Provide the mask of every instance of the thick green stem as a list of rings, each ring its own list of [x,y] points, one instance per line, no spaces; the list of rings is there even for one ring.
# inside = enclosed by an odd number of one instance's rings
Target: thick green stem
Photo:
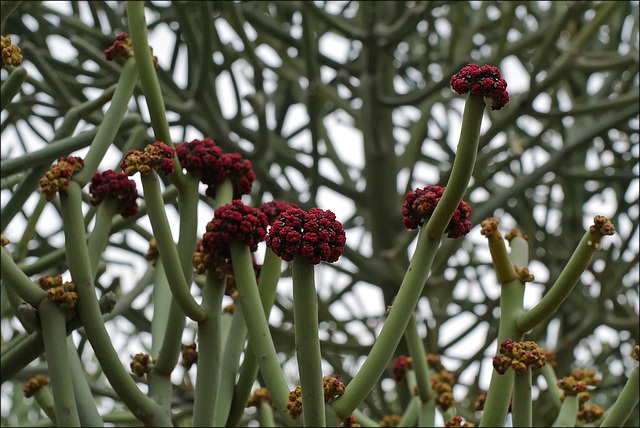
[[[74,283],[78,297],[77,306],[79,315],[86,333],[101,367],[115,391],[136,417],[149,425],[158,426],[163,426],[171,425],[170,415],[163,412],[159,406],[140,391],[132,378],[122,365],[104,325],[95,290],[88,252],[82,210],[82,192],[78,183],[72,181],[67,191],[60,193],[62,215],[68,266]]]
[[[222,353],[221,334],[221,305],[225,290],[225,280],[217,279],[214,273],[208,272],[203,291],[203,306],[207,311],[207,317],[198,323],[198,368],[196,381],[193,420],[193,427],[200,427],[213,426],[214,418],[216,413],[219,394],[220,377],[223,366],[221,358]]]
[[[136,63],[133,58],[129,58],[124,66],[109,108],[102,121],[90,145],[90,149],[84,160],[84,166],[82,170],[74,175],[73,180],[79,183],[83,186],[90,181],[96,171],[106,152],[113,142],[118,131],[121,127],[122,121],[128,109],[128,105],[138,80],[138,73],[136,67]]]
[[[80,422],[76,405],[68,360],[66,342],[67,338],[65,324],[65,314],[62,307],[44,298],[38,308],[44,342],[46,359],[53,392],[55,413],[58,426],[79,427]]]
[[[514,380],[513,399],[512,410],[513,426],[518,427],[532,427],[532,399],[531,395],[532,369],[528,368],[525,374],[516,373],[514,376]]]
[[[116,200],[113,198],[106,198],[98,208],[96,216],[96,220],[94,228],[88,240],[87,244],[92,273],[96,274],[101,257],[108,242],[113,216],[115,215],[116,205]]]
[[[479,136],[485,104],[483,97],[478,95],[468,94],[463,115],[461,132],[456,155],[450,176],[444,193],[427,224],[425,232],[432,239],[437,239],[442,236],[465,193],[474,168],[478,149]]]
[[[424,230],[420,230],[416,249],[392,307],[385,323],[368,357],[359,371],[346,388],[344,394],[333,403],[333,410],[342,418],[348,417],[370,392],[381,376],[389,363],[407,325],[421,294],[436,252],[440,243],[440,236],[436,239],[430,239]]]
[[[432,400],[432,392],[430,382],[430,375],[426,360],[426,355],[423,343],[418,332],[417,320],[413,312],[408,324],[405,332],[405,336],[410,354],[412,359],[412,368],[415,373],[418,390],[418,394],[423,404]]]
[[[158,246],[158,251],[165,267],[165,271],[172,292],[175,299],[187,316],[195,321],[201,321],[206,317],[206,312],[195,300],[190,292],[190,287],[185,278],[179,256],[166,214],[160,189],[158,175],[152,170],[148,175],[142,175],[142,181],[147,210]]]
[[[230,244],[231,255],[238,292],[238,301],[241,306],[247,327],[249,338],[252,344],[261,371],[277,410],[282,413],[284,418],[290,418],[286,413],[286,405],[290,391],[281,368],[271,336],[267,319],[263,311],[254,271],[250,252],[248,246],[233,240]]]
[[[0,110],[4,110],[11,101],[15,95],[19,93],[21,89],[23,84],[27,77],[27,72],[25,68],[20,67],[14,69],[9,75],[5,82],[2,85],[0,91]]]
[[[2,275],[3,285],[9,288],[32,306],[37,307],[46,296],[46,292],[34,284],[15,263],[12,256],[4,246],[1,249],[0,267]]]
[[[66,341],[67,345],[67,355],[69,363],[71,379],[73,384],[73,390],[78,411],[79,418],[81,426],[104,426],[104,422],[98,411],[95,400],[92,394],[89,384],[85,375],[84,366],[74,345],[72,337],[68,336]]]
[[[639,368],[637,366],[632,372],[626,384],[618,398],[611,408],[607,410],[605,417],[600,425],[602,427],[621,427],[627,420],[639,402],[640,378]]]
[[[579,409],[579,400],[577,395],[567,395],[564,399],[558,415],[552,426],[557,427],[576,427],[576,420]]]
[[[518,328],[522,331],[527,332],[543,322],[553,314],[569,295],[590,263],[593,255],[596,249],[600,248],[600,242],[603,235],[598,231],[593,232],[587,231],[578,245],[572,256],[558,278],[538,304],[528,311],[520,315],[517,320]]]
[[[322,427],[326,426],[324,403],[323,378],[321,362],[321,355],[318,332],[318,298],[315,286],[314,275],[314,266],[303,257],[298,255],[292,261],[293,299],[295,334],[295,342],[303,406],[302,416],[305,426],[311,426]]]

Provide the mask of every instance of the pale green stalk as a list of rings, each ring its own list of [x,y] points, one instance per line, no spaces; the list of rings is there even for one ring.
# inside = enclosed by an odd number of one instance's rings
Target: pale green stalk
[[[76,349],[71,336],[66,339],[67,347],[67,355],[69,363],[71,377],[76,404],[78,409],[79,420],[81,426],[104,426],[104,422],[98,411],[97,406],[85,374],[84,365],[81,360]]]
[[[621,393],[612,407],[608,409],[602,422],[599,426],[603,427],[621,427],[627,420],[639,402],[640,378],[639,369],[637,366],[632,372]]]
[[[579,409],[579,400],[577,395],[566,395],[560,409],[560,411],[556,419],[552,425],[554,427],[576,427],[576,420]]]
[[[512,406],[512,418],[514,427],[532,427],[532,398],[531,394],[532,376],[532,370],[529,366],[525,374],[516,373],[514,376],[513,401]]]

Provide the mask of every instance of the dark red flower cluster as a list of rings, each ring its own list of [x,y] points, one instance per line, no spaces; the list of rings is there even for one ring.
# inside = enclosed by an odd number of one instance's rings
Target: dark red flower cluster
[[[403,223],[407,229],[415,229],[423,225],[424,221],[428,219],[434,211],[443,194],[445,189],[439,186],[427,186],[421,189],[419,188],[412,192],[408,193],[402,208]],[[454,239],[460,238],[468,234],[472,227],[472,223],[468,220],[471,215],[471,207],[462,200],[454,213],[445,231],[448,237]]]
[[[281,213],[277,219],[272,225],[266,240],[267,245],[280,257],[286,261],[291,261],[296,254],[300,254],[313,264],[317,264],[323,261],[330,263],[337,261],[342,254],[346,240],[346,235],[341,223],[337,221],[334,213],[329,210],[325,211],[318,208],[313,208],[308,212],[298,208],[288,208],[285,212]]]
[[[174,173],[174,164],[172,159],[174,155],[175,150],[164,143],[159,141],[146,146],[144,151],[134,150],[128,150],[120,166],[126,175],[131,176],[138,172],[144,175],[149,174],[152,169],[157,171],[159,166],[164,174],[168,176]]]
[[[538,346],[535,342],[530,341],[520,342],[514,342],[510,339],[506,339],[500,344],[499,351],[500,355],[493,357],[493,365],[498,374],[504,374],[510,368],[519,373],[526,373],[529,367],[535,369],[543,367],[546,363],[546,355]]]
[[[202,252],[216,255],[218,254],[228,258],[230,257],[229,244],[232,240],[236,240],[248,246],[251,251],[256,251],[258,243],[264,240],[268,224],[266,215],[255,208],[245,205],[240,199],[236,199],[231,202],[215,210],[213,220],[207,224],[205,233],[202,240]]]
[[[281,201],[271,200],[273,201],[263,203],[258,209],[267,215],[268,221],[270,225],[277,220],[278,216],[289,208],[299,208],[297,204],[290,202],[285,201]]]
[[[116,173],[112,170],[107,170],[102,173],[96,172],[91,180],[89,191],[92,196],[89,202],[94,206],[98,205],[107,197],[115,198],[117,202],[116,209],[116,213],[121,214],[123,218],[127,218],[136,214],[138,210],[138,206],[136,202],[138,195],[135,182],[129,178],[125,173]]]
[[[256,177],[250,161],[243,159],[239,153],[222,154],[222,149],[210,139],[196,140],[189,142],[183,142],[176,146],[176,152],[181,165],[190,173],[199,174],[201,182],[209,186],[206,191],[207,196],[215,198],[217,186],[227,178],[232,181],[234,191],[233,198],[236,199],[252,191],[252,183]]]
[[[494,110],[500,110],[509,102],[509,95],[506,89],[508,84],[502,77],[498,68],[487,65],[481,67],[476,64],[471,63],[460,70],[460,72],[452,76],[450,83],[454,91],[461,95],[470,92],[475,95],[481,95],[492,100],[492,104],[491,108]]]
[[[407,371],[412,369],[412,358],[404,355],[400,355],[399,357],[394,360],[392,369],[394,380],[397,382],[404,380]]]
[[[52,165],[51,170],[47,171],[44,177],[39,180],[39,183],[41,190],[47,201],[52,201],[59,190],[66,190],[69,186],[71,176],[82,169],[84,165],[84,160],[79,157],[70,156],[68,157],[62,157],[58,159],[56,164]]]
[[[126,32],[123,32],[116,36],[115,43],[104,51],[105,57],[107,61],[112,61],[116,58],[126,58],[130,57],[133,53],[133,49],[131,40]],[[149,46],[152,56],[155,69],[158,67],[158,62],[157,57],[153,55],[153,48]]]

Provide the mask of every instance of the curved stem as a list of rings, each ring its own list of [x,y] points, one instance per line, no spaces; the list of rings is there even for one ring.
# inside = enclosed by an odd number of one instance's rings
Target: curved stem
[[[44,342],[45,354],[53,391],[55,415],[58,426],[79,427],[80,423],[76,404],[68,359],[66,342],[67,338],[65,324],[65,313],[61,307],[47,299],[43,299],[38,308]]]
[[[434,239],[429,238],[425,230],[420,230],[416,249],[392,307],[385,323],[368,356],[360,370],[347,386],[343,395],[332,404],[334,411],[342,418],[348,417],[370,392],[388,365],[407,325],[420,296],[436,253],[440,243],[440,238]]]
[[[605,417],[600,425],[602,427],[619,427],[623,425],[639,402],[640,378],[639,368],[637,366],[632,372],[620,395],[612,407],[608,409]]]
[[[318,298],[315,286],[314,275],[314,266],[300,255],[296,255],[292,261],[293,299],[295,334],[295,343],[303,405],[302,417],[305,426],[311,426],[322,427],[326,426],[324,403],[323,378],[321,362],[321,355],[318,332]]]
[[[38,307],[41,301],[46,298],[46,292],[34,284],[15,263],[12,256],[5,247],[1,247],[0,267],[2,275],[3,285],[10,288],[24,300],[34,307]]]
[[[23,84],[27,77],[27,70],[21,67],[17,67],[9,75],[7,79],[3,83],[0,90],[0,110],[4,110],[11,101],[15,95],[19,93],[21,89]]]

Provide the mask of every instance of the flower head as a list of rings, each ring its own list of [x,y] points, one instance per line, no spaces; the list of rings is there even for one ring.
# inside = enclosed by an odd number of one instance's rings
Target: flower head
[[[54,164],[50,170],[46,172],[44,177],[40,179],[39,183],[41,190],[47,201],[51,201],[55,199],[56,193],[60,190],[65,190],[69,187],[71,176],[82,169],[84,165],[84,160],[79,157],[70,156],[59,158],[56,164]]]
[[[271,200],[273,201],[263,203],[259,208],[267,217],[270,225],[274,223],[282,212],[284,212],[289,208],[299,208],[298,205],[292,202]]]
[[[543,367],[546,363],[546,352],[538,347],[536,343],[532,341],[519,342],[515,342],[510,339],[506,339],[500,344],[499,351],[500,355],[494,357],[493,362],[493,366],[499,374],[504,374],[510,368],[516,372],[523,374],[527,372],[528,368],[537,369]]]
[[[278,218],[272,225],[266,240],[268,246],[280,257],[286,261],[291,261],[296,254],[303,255],[311,264],[317,264],[323,261],[330,263],[337,261],[341,255],[346,241],[346,235],[341,223],[337,221],[334,213],[329,210],[325,211],[318,208],[313,208],[308,212],[298,208],[288,208],[285,212],[281,213]]]
[[[38,390],[44,386],[49,384],[50,382],[49,378],[41,374],[37,374],[35,377],[26,382],[23,388],[23,392],[26,398],[33,396]]]
[[[481,67],[475,64],[470,63],[453,76],[450,81],[451,86],[454,91],[460,95],[470,92],[475,95],[481,95],[492,100],[492,110],[500,110],[509,102],[509,95],[506,89],[508,84],[502,77],[498,68],[487,65]]]
[[[187,370],[189,370],[193,364],[197,363],[198,355],[196,348],[196,344],[197,343],[193,342],[188,345],[184,345],[181,353],[182,357],[181,365]]]
[[[138,210],[138,206],[136,202],[138,195],[135,182],[129,178],[125,173],[116,173],[112,170],[108,170],[101,173],[96,172],[92,178],[89,190],[92,196],[90,203],[95,206],[100,204],[106,197],[111,197],[117,200],[116,213],[121,214],[123,218],[127,218],[136,214]]]
[[[160,167],[164,174],[168,176],[174,173],[174,164],[172,159],[174,155],[175,150],[164,143],[159,141],[146,146],[144,151],[134,150],[127,151],[125,157],[120,166],[126,175],[131,176],[138,172],[144,175],[149,174],[152,169],[156,171]]]
[[[153,358],[153,360],[148,354],[140,353],[134,356],[132,361],[130,364],[131,371],[139,377],[141,377],[145,374],[150,373],[157,359]]]
[[[443,194],[445,189],[439,186],[427,186],[408,193],[402,208],[403,223],[407,229],[415,229],[423,225],[424,221],[428,219],[433,213]],[[469,219],[471,215],[471,208],[466,202],[461,201],[458,207],[452,216],[450,221],[445,231],[449,238],[457,239],[463,237],[471,230],[472,225]]]
[[[205,233],[202,240],[202,252],[214,255],[220,255],[227,258],[230,258],[229,244],[232,240],[236,240],[248,246],[251,251],[256,251],[258,243],[264,240],[268,224],[267,219],[265,214],[255,208],[245,205],[240,199],[236,199],[231,202],[215,210],[213,220],[207,224]]]
[[[392,369],[393,373],[394,380],[397,382],[404,380],[407,371],[412,369],[412,358],[404,355],[400,355],[399,357],[394,360]]]
[[[298,385],[292,392],[291,390],[288,397],[288,401],[286,404],[286,410],[290,417],[294,420],[298,419],[302,412],[302,402],[301,389]]]
[[[260,407],[262,403],[267,403],[270,407],[275,408],[275,404],[271,398],[269,392],[267,388],[258,388],[249,398],[248,402],[246,407]]]
[[[112,61],[116,58],[128,58],[133,55],[133,48],[131,40],[126,32],[123,32],[116,36],[115,43],[104,51],[105,57],[107,61]],[[149,47],[151,52],[154,65],[156,69],[158,66],[158,62],[157,57],[153,56],[153,48]]]
[[[330,403],[341,396],[345,390],[345,386],[343,382],[341,382],[339,376],[324,376],[323,379],[324,401],[327,403]]]
[[[2,50],[1,54],[2,58],[2,62],[1,66],[12,66],[17,67],[21,65],[23,57],[20,53],[20,49],[17,45],[11,44],[11,37],[0,36],[1,38],[1,42]]]
[[[53,277],[46,275],[38,279],[38,283],[43,290],[47,292],[47,298],[51,301],[67,308],[71,308],[75,307],[77,299],[77,295],[75,291],[75,284],[72,282],[63,282],[61,275]]]

